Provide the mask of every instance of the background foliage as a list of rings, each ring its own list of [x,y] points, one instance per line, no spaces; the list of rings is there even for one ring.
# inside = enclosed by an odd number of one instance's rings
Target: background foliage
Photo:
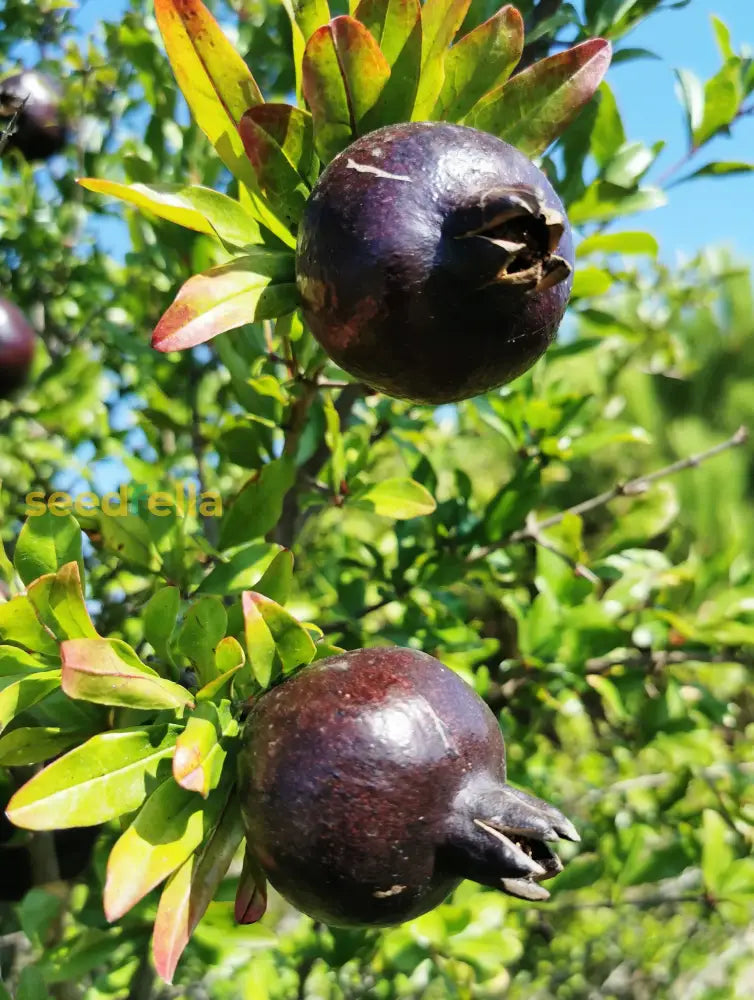
[[[76,879],[64,880],[66,845],[51,853],[51,835],[0,827],[2,879],[29,863],[35,885],[17,904],[0,903],[0,998],[126,998],[454,997],[565,998],[741,998],[751,996],[754,805],[752,793],[754,598],[751,446],[747,443],[625,496],[619,485],[728,440],[752,417],[754,305],[748,264],[713,248],[681,266],[662,265],[652,233],[632,231],[630,213],[660,204],[687,175],[744,170],[745,164],[708,164],[704,145],[751,109],[754,65],[715,22],[722,67],[708,82],[680,74],[679,98],[689,129],[689,159],[659,182],[646,179],[662,144],[647,147],[626,135],[608,83],[544,160],[581,239],[573,304],[560,342],[530,374],[497,393],[437,411],[365,393],[333,367],[323,373],[333,386],[315,391],[300,374],[316,355],[305,335],[294,341],[296,365],[283,364],[265,324],[246,327],[182,355],[151,351],[148,336],[183,281],[221,259],[216,241],[112,204],[74,184],[77,175],[153,183],[192,181],[223,190],[231,183],[202,134],[189,122],[147,4],[134,0],[124,20],[85,40],[74,30],[67,2],[8,0],[1,14],[0,69],[14,69],[18,41],[39,40],[39,65],[63,81],[67,107],[79,126],[65,154],[42,168],[6,154],[0,167],[0,286],[33,320],[42,337],[32,388],[17,400],[0,402],[1,535],[9,558],[0,565],[8,595],[78,556],[78,529],[52,555],[21,529],[28,490],[103,491],[123,482],[154,492],[188,479],[226,501],[223,520],[187,515],[157,520],[140,504],[125,518],[82,517],[88,610],[98,633],[130,642],[145,662],[167,662],[173,682],[203,673],[191,608],[199,595],[235,596],[256,585],[278,544],[293,549],[295,569],[287,610],[345,648],[388,642],[418,646],[459,671],[497,711],[508,743],[510,779],[561,806],[583,833],[549,903],[533,906],[465,883],[447,904],[414,922],[380,934],[318,927],[274,897],[260,925],[235,928],[231,909],[240,867],[234,863],[167,987],[153,977],[148,945],[158,902],[153,892],[111,926],[101,909],[105,861],[121,830],[115,821],[101,828],[90,865]],[[583,10],[544,1],[518,4],[529,25],[525,63],[569,42],[602,34],[615,42],[618,59],[636,58],[629,31],[661,3],[587,0]],[[70,700],[36,676],[39,701],[11,714],[0,741],[0,795],[4,803],[36,766],[13,734],[41,726],[57,730],[50,757],[109,724],[102,709]],[[238,1],[211,4],[269,98],[286,99],[294,86],[288,19],[281,5]],[[0,661],[0,708],[20,669]],[[496,4],[474,1],[466,28],[493,14]],[[612,500],[560,517],[567,508],[612,489]],[[292,445],[289,430],[304,397],[308,418]],[[118,709],[120,728],[142,722],[138,707]],[[291,462],[291,480],[268,473],[281,454]],[[115,219],[126,221],[129,249],[123,258]]]

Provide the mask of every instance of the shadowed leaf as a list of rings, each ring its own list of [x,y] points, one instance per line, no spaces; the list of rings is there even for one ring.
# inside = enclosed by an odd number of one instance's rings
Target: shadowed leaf
[[[461,120],[484,95],[505,82],[521,58],[524,41],[523,21],[519,12],[509,5],[500,9],[493,17],[481,24],[451,47],[445,58],[445,76],[443,86],[433,116],[453,122]]]
[[[4,603],[0,603],[0,640],[16,643],[24,648],[50,656],[58,657],[59,648],[53,633],[39,621],[31,601],[26,595],[20,595]]]
[[[231,796],[215,828],[200,850],[193,855],[171,876],[162,893],[155,920],[152,944],[153,955],[157,972],[168,983],[172,983],[177,963],[187,943],[224,877],[243,838],[243,826],[237,796]]]
[[[234,908],[234,916],[238,924],[247,925],[255,923],[265,914],[267,903],[267,887],[266,878],[263,871],[247,846],[245,852],[242,870],[237,889]]]
[[[199,598],[187,611],[177,639],[178,649],[192,662],[198,673],[200,684],[208,683],[215,675],[215,650],[219,642],[225,635],[227,624],[227,613],[220,599],[216,597],[207,595]]]
[[[295,465],[289,457],[283,457],[268,463],[251,479],[242,488],[223,520],[220,535],[219,548],[226,549],[263,536],[277,524],[281,513],[284,496],[294,483]]]
[[[311,115],[305,110],[286,104],[266,103],[249,109],[242,117],[251,119],[267,133],[280,149],[289,163],[294,167],[296,171],[311,187],[316,180],[318,172],[318,161],[314,150],[313,123]]]
[[[255,610],[262,618],[275,645],[275,651],[281,662],[283,673],[288,673],[300,666],[308,663],[313,659],[315,652],[314,642],[304,626],[288,612],[275,602],[261,594],[254,592],[244,592],[243,597],[243,607],[247,622]]]
[[[218,562],[198,588],[196,593],[208,593],[224,595],[254,586],[281,549],[277,544],[258,541],[245,546],[236,552],[226,562]]]
[[[0,691],[0,733],[13,718],[34,705],[60,686],[61,672],[58,670],[36,672],[11,683]]]
[[[284,604],[289,596],[293,579],[294,556],[290,550],[285,549],[277,554],[262,576],[253,586],[254,591],[262,594],[280,604]]]
[[[243,247],[261,242],[260,230],[256,221],[238,202],[224,194],[205,187],[174,184],[125,184],[93,178],[80,178],[77,182],[88,190],[117,198],[191,230],[219,237],[224,243]]]
[[[208,341],[219,334],[248,323],[276,317],[292,310],[298,301],[293,272],[293,257],[283,252],[259,250],[191,278],[183,285],[173,303],[163,315],[153,333],[152,346],[163,352],[186,349]]]
[[[539,61],[478,102],[467,117],[466,123],[496,135],[514,145],[530,157],[540,154],[561,134],[596,91],[609,65],[611,49],[609,42],[602,39],[592,39],[563,52]]]
[[[15,793],[8,806],[8,816],[14,824],[26,829],[44,830],[94,825],[116,818],[137,808],[145,798],[150,781],[154,781],[160,762],[171,755],[180,730],[178,726],[161,726],[100,733],[49,765]]]
[[[164,679],[140,661],[132,649],[121,639],[71,639],[61,644],[63,690],[70,697],[105,705],[150,709],[174,709],[192,703],[191,694],[182,686]]]
[[[80,731],[65,731],[58,727],[48,727],[34,726],[14,729],[0,738],[0,765],[8,767],[17,766],[25,766],[42,762],[54,757],[73,746],[82,743],[90,734]]]

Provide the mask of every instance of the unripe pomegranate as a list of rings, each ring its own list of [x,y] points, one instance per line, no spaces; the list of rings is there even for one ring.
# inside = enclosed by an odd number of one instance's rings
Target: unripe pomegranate
[[[15,304],[5,299],[0,298],[0,398],[5,398],[18,388],[26,381],[33,358],[36,336],[33,328]]]
[[[16,130],[10,137],[9,144],[17,148],[27,160],[44,160],[59,152],[66,142],[66,124],[60,110],[61,93],[52,77],[35,71],[25,71],[0,81],[0,117],[6,119],[5,124],[17,112]]]
[[[570,295],[574,258],[570,230],[562,204],[542,172],[516,148],[489,134],[467,127],[435,122],[389,125],[357,140],[330,163],[313,189],[301,224],[297,252],[297,281],[306,322],[329,356],[347,371],[377,390],[416,402],[445,403],[483,393],[522,374],[541,356],[556,334]]]
[[[352,651],[314,663],[263,696],[253,705],[245,725],[239,762],[239,787],[249,852],[275,888],[302,911],[329,924],[378,926],[400,923],[434,908],[466,877],[531,901],[549,898],[539,881],[555,875],[563,867],[545,841],[579,838],[572,824],[555,808],[506,784],[505,746],[495,716],[473,689],[436,659],[419,651],[392,647]],[[262,914],[257,893],[249,922]],[[236,908],[241,920],[248,904]]]

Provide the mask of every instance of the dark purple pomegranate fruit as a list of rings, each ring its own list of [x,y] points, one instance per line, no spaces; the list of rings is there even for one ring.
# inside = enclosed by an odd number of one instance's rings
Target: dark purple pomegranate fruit
[[[54,80],[47,75],[34,71],[25,71],[0,81],[0,118],[5,119],[1,127],[5,126],[15,112],[19,112],[15,130],[8,143],[19,150],[27,160],[44,160],[59,152],[66,143],[66,125],[60,110],[61,93]]]
[[[506,785],[505,749],[498,723],[489,708],[463,680],[428,654],[409,649],[381,648],[350,652],[319,661],[259,698],[247,718],[239,764],[239,787],[247,839],[247,872],[256,868],[254,900],[248,883],[237,901],[238,918],[249,923],[263,912],[264,875],[296,908],[332,925],[391,925],[413,918],[438,905],[465,877],[531,901],[549,898],[539,881],[557,874],[563,867],[545,841],[580,839],[573,826],[555,807]]]
[[[562,204],[542,172],[520,151],[488,133],[455,124],[417,122],[384,127],[357,140],[330,163],[312,191],[300,228],[297,255],[297,281],[307,324],[330,357],[349,373],[387,394],[417,402],[447,403],[485,392],[521,375],[542,355],[556,334],[570,295],[574,259],[571,233]]]
[[[26,381],[32,361],[35,347],[36,335],[34,330],[23,314],[13,302],[0,298],[0,398],[5,398],[18,388]]]

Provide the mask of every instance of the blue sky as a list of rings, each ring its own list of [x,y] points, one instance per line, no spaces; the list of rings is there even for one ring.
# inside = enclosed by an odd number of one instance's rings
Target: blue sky
[[[754,50],[754,0],[692,0],[686,8],[653,15],[628,37],[626,44],[658,52],[662,60],[644,59],[612,67],[608,78],[617,95],[629,139],[652,143],[661,138],[668,142],[648,180],[656,179],[686,151],[686,134],[681,109],[674,91],[674,68],[688,68],[705,80],[719,68],[720,63],[709,16],[716,13],[731,28],[735,50],[747,45]],[[622,228],[649,228],[660,240],[662,257],[670,263],[707,245],[726,243],[749,257],[754,256],[754,174],[717,179],[703,179],[671,189],[668,206],[621,221]],[[737,122],[733,138],[719,138],[708,145],[693,161],[696,166],[712,160],[754,160],[754,115]],[[90,32],[102,17],[102,0],[85,0],[77,15],[82,31]],[[126,6],[124,0],[111,0],[107,5],[107,19],[115,20]]]

